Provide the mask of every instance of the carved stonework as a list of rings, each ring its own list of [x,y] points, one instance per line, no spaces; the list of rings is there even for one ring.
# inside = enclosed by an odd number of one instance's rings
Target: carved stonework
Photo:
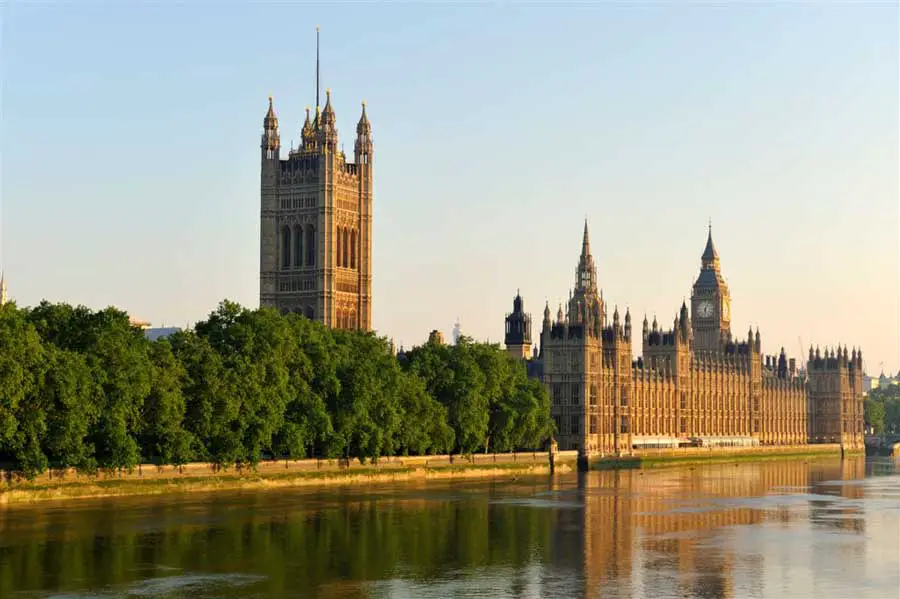
[[[291,152],[287,161],[264,152],[261,165],[260,302],[285,311],[301,310],[312,314],[327,325],[371,329],[372,279],[372,206],[371,127],[366,116],[361,117],[358,129],[364,137],[355,144],[354,162],[348,163],[339,146],[333,111],[329,104],[327,119],[323,110],[323,129],[315,134],[309,127],[301,148]],[[277,135],[277,123],[269,119],[270,138]]]

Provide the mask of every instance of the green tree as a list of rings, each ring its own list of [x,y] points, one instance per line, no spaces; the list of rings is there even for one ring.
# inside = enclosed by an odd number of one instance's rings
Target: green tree
[[[44,408],[47,412],[47,428],[43,441],[44,450],[51,466],[62,468],[74,467],[84,470],[96,467],[94,446],[89,439],[89,435],[99,416],[99,407],[97,400],[102,393],[84,356],[79,353],[47,346],[47,368],[41,391]]]
[[[223,359],[212,347],[207,339],[199,336],[192,331],[176,333],[169,339],[176,357],[186,372],[181,388],[186,400],[185,429],[191,433],[195,442],[194,452],[198,457],[209,461],[219,467],[227,466],[239,462],[244,452],[242,442],[242,428],[240,422],[240,405],[234,373],[225,367]]]
[[[151,377],[150,392],[143,404],[142,409],[140,442],[142,454],[160,464],[182,465],[191,460],[194,442],[193,434],[184,428],[186,402],[182,389],[187,375],[183,366],[176,358],[168,341],[164,339],[151,343],[149,354],[151,366]]]
[[[884,431],[885,410],[883,402],[867,396],[864,403],[864,413],[865,423],[869,426],[873,427],[876,434],[882,434]]]
[[[289,374],[283,358],[292,351],[296,342],[291,336],[286,320],[274,310],[266,309],[251,311],[225,300],[206,321],[197,324],[195,328],[198,335],[205,338],[222,358],[224,366],[234,375],[234,389],[239,410],[238,417],[233,423],[241,433],[241,449],[237,462],[255,464],[266,454],[273,455],[273,437],[282,427],[285,410],[293,395],[289,387]]]
[[[23,312],[10,305],[0,307],[0,461],[11,462],[13,467],[31,476],[40,472],[46,467],[47,460],[40,448],[40,439],[45,429],[44,413],[39,403],[39,390],[45,367],[45,352],[39,336]]]
[[[286,406],[282,428],[276,435],[274,441],[276,452],[281,456],[294,459],[305,458],[316,445],[325,446],[333,432],[330,415],[325,402],[329,396],[337,393],[340,385],[335,372],[334,353],[334,340],[329,330],[320,324],[297,315],[292,314],[286,317],[292,340],[292,349],[284,359],[288,371],[291,396]]]

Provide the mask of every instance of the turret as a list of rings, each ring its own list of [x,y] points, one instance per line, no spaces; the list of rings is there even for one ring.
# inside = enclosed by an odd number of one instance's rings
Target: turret
[[[326,89],[326,104],[322,111],[318,125],[318,141],[319,148],[331,153],[337,152],[338,136],[336,125],[336,116],[331,101],[331,89]]]
[[[680,330],[682,341],[687,342],[689,341],[690,337],[691,326],[689,312],[685,301],[683,301],[679,317]]]
[[[532,340],[531,335],[531,316],[524,311],[524,303],[518,290],[513,302],[513,311],[505,317],[505,335],[504,342],[508,353],[515,358],[527,359],[531,349]]]
[[[642,332],[642,339],[645,344],[649,335],[649,325],[648,320],[645,313],[643,321]]]
[[[262,158],[265,160],[275,160],[279,159],[280,145],[280,139],[278,131],[278,122],[273,105],[273,98],[269,96],[268,110],[264,118],[263,131],[261,138],[261,146]]]
[[[362,112],[357,127],[357,138],[355,144],[355,162],[358,164],[369,164],[372,158],[373,152],[372,132],[371,125],[368,119],[366,111],[366,104],[364,100],[362,103]]]
[[[7,287],[6,285],[5,274],[0,270],[0,308],[8,303]]]
[[[630,310],[629,308],[626,308],[624,331],[625,338],[630,341],[631,340],[632,328]]]
[[[311,151],[315,149],[316,139],[315,129],[310,117],[310,107],[306,105],[305,112],[305,119],[301,133],[301,149],[305,151]]]
[[[549,307],[549,301],[546,301],[543,316],[542,330],[546,332],[550,330],[551,324],[551,315]]]

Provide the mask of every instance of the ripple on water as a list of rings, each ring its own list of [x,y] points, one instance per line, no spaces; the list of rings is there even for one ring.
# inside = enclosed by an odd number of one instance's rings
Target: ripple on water
[[[199,597],[217,597],[224,587],[245,587],[263,581],[266,577],[246,574],[227,573],[217,574],[188,574],[167,576],[142,580],[123,588],[107,589],[99,592],[71,593],[44,595],[45,599],[105,599],[109,597],[191,597],[195,599]]]

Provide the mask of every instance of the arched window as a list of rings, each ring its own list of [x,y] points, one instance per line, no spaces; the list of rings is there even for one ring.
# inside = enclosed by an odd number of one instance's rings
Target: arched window
[[[306,266],[316,266],[316,234],[315,225],[309,224],[306,231]]]
[[[303,234],[302,225],[297,225],[294,230],[293,264],[295,268],[303,267]]]
[[[351,266],[350,261],[350,229],[344,229],[344,266],[349,267]]]
[[[335,249],[335,267],[342,267],[343,265],[342,258],[343,254],[342,247],[343,241],[342,228],[338,227],[336,230],[335,241],[336,246]]]
[[[281,242],[282,248],[282,268],[290,268],[291,262],[291,230],[287,225],[282,228]]]
[[[351,268],[355,269],[358,268],[358,233],[354,228],[351,232],[350,243],[350,262]]]
[[[351,311],[349,317],[349,321],[348,326],[352,329],[356,329],[358,325],[357,324],[357,320],[355,311]]]
[[[307,306],[306,311],[306,316],[308,319],[313,320],[315,315],[313,306]]]

